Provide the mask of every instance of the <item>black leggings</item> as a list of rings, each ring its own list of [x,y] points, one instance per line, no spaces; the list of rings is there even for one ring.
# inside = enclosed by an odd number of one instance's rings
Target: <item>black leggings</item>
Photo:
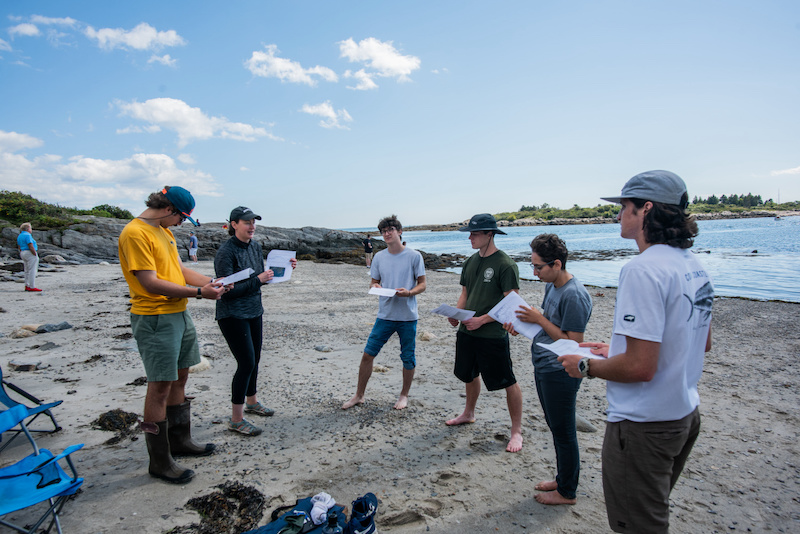
[[[246,396],[256,395],[257,387],[258,366],[260,359],[263,333],[262,316],[249,319],[227,318],[218,320],[219,327],[238,365],[232,381],[232,394],[231,398],[233,404],[244,404]]]

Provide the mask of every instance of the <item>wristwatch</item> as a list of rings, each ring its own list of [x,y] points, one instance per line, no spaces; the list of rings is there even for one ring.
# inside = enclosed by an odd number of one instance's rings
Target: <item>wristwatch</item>
[[[582,377],[592,379],[596,377],[589,375],[589,364],[590,358],[584,356],[578,363],[578,369],[582,376]]]
[[[202,299],[202,290],[199,286],[197,289],[196,299]]]

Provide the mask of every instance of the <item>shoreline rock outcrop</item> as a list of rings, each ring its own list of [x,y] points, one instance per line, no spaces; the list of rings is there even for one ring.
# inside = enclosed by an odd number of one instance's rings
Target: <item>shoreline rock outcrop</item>
[[[33,236],[39,247],[40,257],[61,256],[66,264],[96,264],[103,261],[118,262],[118,237],[129,220],[84,216],[82,221],[62,229],[48,230],[33,230]],[[363,263],[363,240],[366,234],[317,227],[285,228],[258,226],[254,237],[261,245],[265,255],[274,249],[296,250],[298,257],[328,262]],[[187,224],[171,229],[176,237],[179,253],[184,260],[188,260],[188,231],[194,231],[199,241],[198,257],[206,259],[213,257],[220,246],[230,237],[222,223],[205,223],[197,228]],[[0,230],[0,255],[11,258],[18,258],[16,240],[20,229],[9,225]],[[379,240],[372,240],[376,252],[385,248],[385,244]]]

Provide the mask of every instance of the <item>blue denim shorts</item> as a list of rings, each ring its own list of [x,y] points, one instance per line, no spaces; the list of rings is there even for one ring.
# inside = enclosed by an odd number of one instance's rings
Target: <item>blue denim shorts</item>
[[[372,330],[369,336],[364,352],[375,358],[393,333],[397,332],[400,341],[401,351],[401,358],[404,369],[414,369],[416,365],[415,354],[416,329],[417,321],[396,321],[386,320],[378,318],[375,322]]]

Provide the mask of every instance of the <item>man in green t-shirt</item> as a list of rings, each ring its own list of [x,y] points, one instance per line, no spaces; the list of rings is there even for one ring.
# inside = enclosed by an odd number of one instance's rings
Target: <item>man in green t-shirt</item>
[[[456,352],[454,375],[466,384],[466,402],[463,414],[445,422],[451,426],[473,423],[475,419],[475,408],[481,389],[480,376],[489,391],[505,389],[511,421],[511,437],[506,448],[507,452],[518,452],[522,447],[521,421],[522,415],[522,394],[513,372],[508,336],[502,325],[489,316],[488,312],[509,293],[519,289],[519,275],[516,263],[494,245],[494,234],[506,234],[497,228],[496,220],[489,214],[478,214],[471,218],[468,225],[458,230],[468,232],[472,248],[479,250],[463,264],[460,282],[462,289],[456,308],[475,311],[475,316],[462,322],[457,333]],[[454,327],[460,323],[451,317],[450,322]]]

